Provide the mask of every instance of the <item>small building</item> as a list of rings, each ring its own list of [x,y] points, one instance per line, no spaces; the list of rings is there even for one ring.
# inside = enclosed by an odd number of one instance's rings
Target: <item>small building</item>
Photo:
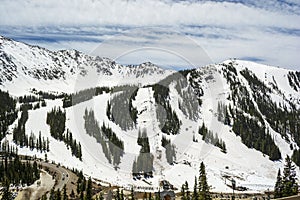
[[[171,184],[166,180],[162,180],[160,183],[160,187],[162,187],[163,191],[158,192],[155,194],[159,196],[161,200],[175,200],[175,192],[173,191],[174,189],[173,185]]]
[[[165,190],[174,190],[174,188],[172,184],[166,180],[162,180],[160,183],[160,187],[164,188],[162,189]]]
[[[154,194],[159,195],[160,199],[161,200],[175,200],[175,192],[172,190],[163,190],[165,191],[157,192]]]

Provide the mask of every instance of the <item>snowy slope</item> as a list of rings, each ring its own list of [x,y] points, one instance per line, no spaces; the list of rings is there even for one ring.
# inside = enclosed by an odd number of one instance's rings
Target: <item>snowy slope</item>
[[[274,103],[291,109],[293,104],[298,110],[300,106],[300,86],[298,92],[290,83],[288,76],[295,71],[238,60],[229,60],[222,63],[203,67],[174,76],[174,72],[161,69],[149,63],[142,64],[138,66],[122,66],[108,59],[88,56],[76,51],[63,51],[53,52],[37,47],[31,46],[0,37],[0,89],[7,90],[13,95],[30,94],[29,89],[34,88],[45,91],[70,92],[99,85],[114,85],[133,84],[139,86],[138,90],[132,104],[138,113],[135,128],[124,131],[120,126],[107,117],[107,103],[116,95],[112,93],[105,93],[71,107],[66,108],[66,126],[73,134],[74,138],[82,144],[83,161],[73,157],[63,142],[59,142],[50,136],[49,127],[46,123],[46,114],[55,106],[62,106],[62,99],[46,100],[47,106],[36,110],[29,110],[29,118],[26,124],[26,133],[38,135],[40,131],[44,137],[50,137],[50,151],[47,155],[49,160],[53,160],[71,168],[83,169],[85,174],[103,181],[129,188],[133,186],[139,186],[138,190],[158,190],[160,180],[166,179],[178,189],[187,180],[191,187],[194,183],[194,177],[198,175],[200,164],[203,160],[207,167],[208,179],[209,184],[213,186],[212,190],[219,192],[231,192],[231,188],[227,186],[229,182],[223,177],[231,177],[237,181],[237,185],[247,187],[249,192],[264,191],[268,189],[273,190],[278,168],[283,166],[283,160],[271,161],[268,156],[253,148],[248,148],[233,131],[231,126],[226,125],[218,120],[218,105],[221,101],[225,105],[231,106],[235,109],[239,109],[229,97],[232,93],[230,83],[224,75],[227,69],[227,64],[232,63],[237,73],[234,78],[249,91],[249,98],[271,134],[283,157],[293,154],[290,145],[299,148],[290,133],[290,143],[271,127],[266,116],[262,114],[254,98],[255,91],[251,89],[250,84],[241,73],[246,68],[270,89],[269,95]],[[86,108],[94,110],[96,119],[100,125],[104,123],[111,128],[124,143],[124,152],[117,170],[109,163],[105,157],[100,144],[92,137],[86,134],[83,117]],[[169,90],[169,96],[167,100],[181,122],[179,135],[168,135],[162,132],[160,128],[161,124],[157,118],[157,109],[162,106],[155,101],[153,88],[146,86],[154,83],[161,84]],[[153,171],[154,177],[146,180],[134,180],[131,174],[133,161],[138,156],[140,147],[137,143],[138,131],[146,128],[149,139],[150,151],[154,155]],[[226,143],[227,153],[223,153],[219,148],[202,140],[202,136],[198,134],[198,129],[203,123],[214,133]],[[161,145],[161,140],[163,136],[170,140],[176,147],[176,162],[172,165],[167,163],[165,150]],[[26,148],[20,148],[19,153],[44,158],[45,154]],[[195,108],[194,103],[201,99],[202,104]],[[12,143],[12,134],[5,136]],[[168,81],[160,83],[165,77]],[[188,80],[181,83],[180,79]],[[300,172],[297,168],[298,176]]]
[[[125,84],[146,85],[160,80],[173,72],[173,71],[160,68],[149,62],[141,64],[137,66],[124,66],[116,63],[108,58],[92,57],[75,50],[63,50],[55,52],[36,46],[29,45],[0,36],[0,88],[10,90],[13,94],[18,95],[24,94],[34,87],[38,90],[49,91],[65,92],[69,93],[87,88],[98,86],[112,86]]]

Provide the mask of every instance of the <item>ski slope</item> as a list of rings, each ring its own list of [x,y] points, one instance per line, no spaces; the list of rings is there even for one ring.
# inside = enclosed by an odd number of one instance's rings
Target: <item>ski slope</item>
[[[253,92],[245,79],[239,72],[247,68],[253,73],[267,86],[276,85],[279,90],[272,90],[270,94],[272,101],[279,105],[284,105],[289,108],[289,101],[296,102],[297,107],[300,108],[300,93],[294,90],[289,84],[287,77],[290,70],[239,60],[228,60],[218,64],[201,67],[195,70],[203,76],[196,80],[203,90],[202,103],[197,111],[199,116],[192,121],[180,108],[179,102],[185,101],[176,89],[176,80],[172,81],[169,86],[169,103],[181,122],[180,133],[176,135],[166,135],[159,128],[161,124],[157,118],[156,110],[159,105],[155,102],[154,93],[151,87],[145,87],[158,82],[175,72],[161,69],[150,63],[145,63],[138,66],[123,66],[105,58],[93,58],[76,51],[65,51],[53,52],[37,47],[17,42],[0,37],[0,53],[8,55],[8,57],[0,56],[3,68],[0,68],[0,78],[4,81],[0,85],[0,90],[8,90],[10,94],[17,96],[31,93],[32,88],[39,90],[57,93],[63,92],[68,93],[97,86],[118,86],[126,84],[140,86],[132,104],[138,111],[136,128],[125,131],[106,116],[107,103],[115,94],[107,93],[96,96],[89,100],[65,109],[66,113],[66,126],[72,133],[74,139],[81,142],[82,152],[82,161],[72,156],[70,151],[63,142],[58,141],[51,137],[49,127],[46,123],[47,113],[54,107],[62,107],[62,99],[46,100],[47,106],[34,110],[29,110],[29,117],[25,129],[28,135],[32,132],[37,138],[40,131],[42,136],[50,138],[50,150],[47,154],[48,160],[57,162],[67,167],[83,170],[84,174],[111,184],[129,188],[133,186],[139,191],[158,191],[160,181],[165,179],[179,189],[186,180],[192,189],[195,176],[199,176],[199,167],[201,162],[205,162],[208,178],[208,182],[214,192],[232,192],[231,188],[226,185],[231,183],[226,177],[234,178],[238,186],[248,187],[248,193],[261,192],[273,189],[278,169],[282,169],[284,164],[282,160],[273,162],[264,154],[243,144],[240,137],[232,131],[232,127],[218,121],[217,115],[218,103],[234,106],[228,97],[231,93],[229,83],[223,75],[223,65],[234,61],[234,66],[237,71],[237,79],[246,87],[250,94],[250,99],[253,100]],[[96,119],[100,125],[104,124],[110,127],[124,143],[124,154],[117,169],[107,161],[100,144],[92,137],[87,134],[84,127],[84,115],[85,109],[94,110]],[[149,138],[150,150],[154,157],[153,170],[154,178],[134,180],[131,174],[133,162],[138,155],[141,147],[137,143],[138,131],[146,129]],[[226,143],[227,153],[223,153],[219,148],[202,140],[202,136],[198,134],[198,129],[203,123],[215,134]],[[273,130],[264,117],[264,121],[281,152],[283,158],[292,154],[289,143]],[[176,146],[176,161],[173,165],[167,164],[165,149],[160,145],[163,135]],[[63,75],[49,80],[50,73],[44,77],[36,78],[36,69],[52,69],[54,74],[58,72]],[[17,147],[20,154],[45,158],[45,154],[38,151]],[[12,140],[12,135],[8,134],[4,140],[8,140],[10,144],[16,146]],[[194,93],[189,101],[197,101]],[[9,127],[9,134],[16,124],[16,122]],[[299,148],[293,140],[292,145]],[[193,136],[198,141],[193,143]],[[259,111],[258,106],[254,104],[255,108]],[[13,80],[8,80],[11,74]],[[181,89],[188,91],[187,87]],[[300,172],[297,167],[298,177]]]

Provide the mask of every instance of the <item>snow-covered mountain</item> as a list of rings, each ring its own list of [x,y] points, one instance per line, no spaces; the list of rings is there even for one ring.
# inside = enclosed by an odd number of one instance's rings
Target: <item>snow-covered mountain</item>
[[[0,62],[1,66],[0,73],[0,87],[10,90],[16,94],[21,94],[25,91],[29,91],[34,85],[37,90],[67,92],[71,92],[98,85],[113,86],[123,84],[152,84],[174,72],[160,68],[149,62],[141,64],[137,66],[124,66],[116,63],[110,59],[90,56],[75,50],[50,51],[41,47],[29,45],[0,36]]]
[[[146,63],[136,66],[124,66],[106,58],[92,57],[74,50],[53,52],[36,46],[32,46],[1,37],[0,42],[0,89],[17,97],[25,94],[40,97],[33,91],[56,92],[65,92],[64,97],[59,96],[55,99],[45,99],[46,106],[28,111],[28,119],[25,125],[25,133],[38,137],[39,133],[50,140],[49,152],[42,152],[18,145],[19,153],[44,158],[46,153],[49,160],[53,160],[71,168],[83,169],[84,173],[97,179],[130,188],[133,184],[141,190],[158,190],[160,180],[166,179],[178,189],[186,181],[193,185],[195,176],[198,176],[199,166],[202,161],[207,165],[208,181],[214,191],[231,192],[231,188],[227,186],[232,178],[236,179],[237,185],[251,192],[256,191],[273,190],[278,168],[283,167],[283,159],[288,155],[292,156],[294,150],[300,148],[300,72],[239,60],[228,60],[221,63],[177,72],[162,69],[150,63]],[[82,160],[74,157],[65,142],[57,140],[50,133],[50,126],[46,123],[47,115],[55,107],[64,107],[66,118],[64,135],[70,130],[75,140],[81,143]],[[143,131],[147,132],[150,153],[147,162],[151,159],[153,167],[151,171],[153,176],[144,179],[133,163],[138,163],[142,149],[147,149],[143,143],[137,141]],[[119,157],[121,161],[115,161],[115,156],[108,153],[114,151],[107,143],[111,142],[117,146],[116,139],[112,140],[105,136],[107,132],[114,133],[118,141],[122,141],[122,153]],[[17,119],[9,128],[1,142],[9,141],[14,147],[13,129],[17,123]],[[91,98],[82,98],[77,96],[90,94],[88,88],[93,88]],[[87,129],[88,124],[93,124],[94,129]],[[66,106],[65,101],[74,101]],[[22,101],[16,107],[22,107]],[[104,90],[102,86],[110,87]],[[38,102],[32,102],[33,106]],[[300,172],[297,168],[298,176]]]

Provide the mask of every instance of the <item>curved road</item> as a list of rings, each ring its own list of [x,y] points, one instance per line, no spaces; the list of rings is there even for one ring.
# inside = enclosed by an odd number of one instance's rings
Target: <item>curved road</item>
[[[55,165],[55,164],[43,162],[44,161],[37,161],[37,164],[43,166],[43,168],[48,168],[51,172],[55,172],[55,181],[54,190],[58,190],[62,191],[64,186],[68,184],[70,184],[70,173],[63,167]],[[27,190],[25,189],[23,193],[20,193],[21,196],[17,198],[23,200],[28,199],[28,194],[30,197],[30,199],[39,199],[42,195],[51,190],[51,188],[47,191],[43,191],[43,193],[39,193],[25,192]],[[48,198],[50,197],[50,193],[49,192],[47,196]],[[26,162],[28,160],[22,160],[22,162]],[[30,161],[30,163],[33,163],[35,161]],[[50,175],[53,179],[53,177],[50,173]]]
[[[68,184],[70,179],[70,175],[68,171],[62,167],[61,166],[57,167],[58,166],[50,163],[41,162],[38,164],[40,164],[44,167],[50,168],[52,172],[53,171],[58,172],[55,174],[59,177],[56,178],[57,182],[55,186],[55,190],[62,190],[64,186]]]

